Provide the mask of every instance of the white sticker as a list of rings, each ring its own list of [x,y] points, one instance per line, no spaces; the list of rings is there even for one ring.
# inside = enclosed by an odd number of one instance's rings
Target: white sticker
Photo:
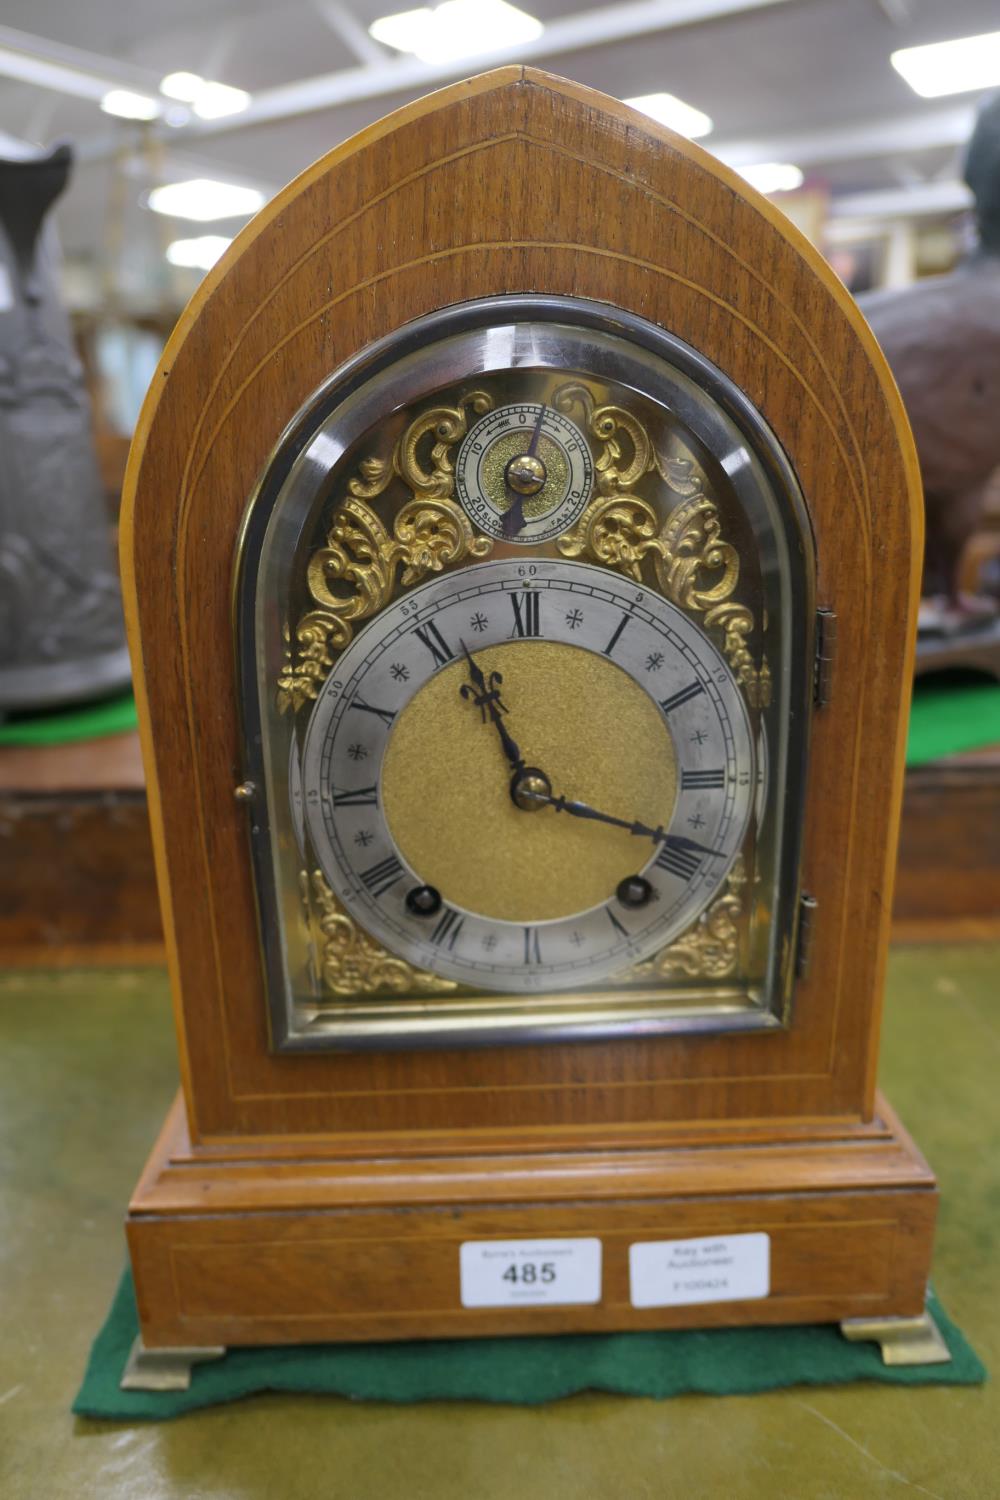
[[[769,1234],[758,1232],[719,1237],[689,1239],[631,1244],[629,1251],[631,1304],[643,1308],[760,1298],[769,1295]]]
[[[460,1247],[461,1305],[468,1307],[574,1304],[597,1304],[601,1299],[601,1240],[594,1238],[463,1242]]]

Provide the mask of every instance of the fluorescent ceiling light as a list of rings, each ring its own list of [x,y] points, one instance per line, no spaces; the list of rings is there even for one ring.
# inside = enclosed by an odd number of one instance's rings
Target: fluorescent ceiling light
[[[428,63],[443,63],[485,52],[512,49],[541,35],[544,27],[537,19],[503,0],[446,0],[434,8],[424,7],[380,18],[369,26],[370,36],[400,52],[411,54]]]
[[[195,114],[204,119],[212,119],[242,112],[249,107],[252,98],[246,91],[204,78],[191,72],[179,71],[167,75],[161,80],[160,91],[168,97],[191,106]]]
[[[795,190],[802,185],[804,174],[799,167],[790,163],[766,162],[739,168],[740,175],[759,192],[765,195]]]
[[[918,95],[929,98],[976,90],[984,90],[1000,84],[1000,31],[976,36],[898,50],[890,55],[890,63]]]
[[[193,104],[205,81],[198,75],[190,72],[178,71],[164,76],[160,83],[160,92],[169,97],[184,103]]]
[[[108,114],[127,119],[148,121],[157,118],[160,112],[160,104],[155,98],[123,89],[114,89],[105,93],[101,100],[101,109]]]
[[[208,221],[233,217],[245,217],[254,213],[265,203],[265,195],[257,189],[234,184],[203,179],[167,184],[153,189],[148,196],[148,206],[155,212],[174,217],[200,221]]]
[[[213,119],[239,113],[247,109],[251,101],[251,95],[243,90],[217,82],[206,81],[192,105],[195,114],[204,119]]]
[[[713,128],[713,121],[706,114],[668,93],[657,93],[631,98],[624,101],[629,106],[647,115],[663,125],[691,139],[695,139],[707,135]]]
[[[166,251],[166,258],[171,264],[182,267],[200,269],[206,271],[212,267],[233,241],[225,236],[207,235],[193,238],[178,239],[169,244]]]

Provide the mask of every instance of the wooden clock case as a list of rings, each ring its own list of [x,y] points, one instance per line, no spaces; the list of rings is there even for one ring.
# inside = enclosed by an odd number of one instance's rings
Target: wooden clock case
[[[259,214],[207,278],[170,339],[138,426],[121,517],[125,592],[184,1085],[132,1199],[127,1226],[144,1342],[150,1347],[530,1333],[913,1316],[922,1312],[937,1201],[933,1176],[874,1086],[922,548],[922,505],[915,454],[892,376],[853,301],[818,254],[771,205],[703,151],[608,98],[529,69],[506,67],[401,109],[322,158]],[[233,795],[244,774],[232,618],[233,559],[245,505],[277,439],[310,394],[347,358],[410,319],[484,294],[560,293],[614,304],[668,328],[719,366],[752,400],[785,449],[804,493],[816,543],[816,602],[836,616],[837,638],[825,705],[813,712],[801,882],[817,901],[809,962],[785,1029],[765,1034],[676,1036],[490,1049],[277,1056],[270,1049],[245,808]],[[464,1239],[599,1236],[604,1248],[603,1300],[596,1306],[465,1309],[459,1299],[458,1246]],[[629,1243],[756,1230],[771,1235],[771,1294],[762,1300],[642,1310],[629,1303]]]

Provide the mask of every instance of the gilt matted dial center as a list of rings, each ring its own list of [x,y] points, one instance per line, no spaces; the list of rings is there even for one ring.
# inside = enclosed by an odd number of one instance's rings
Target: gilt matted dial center
[[[496,920],[534,922],[561,919],[609,900],[620,881],[635,873],[649,859],[649,844],[622,829],[575,820],[550,808],[520,810],[509,797],[510,770],[495,732],[482,722],[480,711],[459,690],[469,680],[465,661],[457,661],[432,677],[403,710],[390,733],[382,770],[381,795],[388,827],[403,857],[448,904]],[[517,641],[478,650],[475,660],[487,678],[498,672],[505,720],[529,766],[543,768],[554,789],[623,818],[668,825],[675,805],[678,767],[671,735],[655,702],[626,672],[596,653],[560,643]]]

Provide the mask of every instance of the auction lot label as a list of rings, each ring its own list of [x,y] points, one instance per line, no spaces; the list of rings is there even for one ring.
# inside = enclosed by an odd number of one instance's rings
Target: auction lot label
[[[594,1238],[487,1241],[464,1242],[460,1247],[461,1303],[466,1307],[578,1304],[597,1304],[601,1299],[601,1240]]]
[[[770,1284],[769,1234],[758,1232],[730,1236],[638,1243],[629,1246],[630,1292],[632,1306],[641,1308],[761,1298],[768,1296]]]

